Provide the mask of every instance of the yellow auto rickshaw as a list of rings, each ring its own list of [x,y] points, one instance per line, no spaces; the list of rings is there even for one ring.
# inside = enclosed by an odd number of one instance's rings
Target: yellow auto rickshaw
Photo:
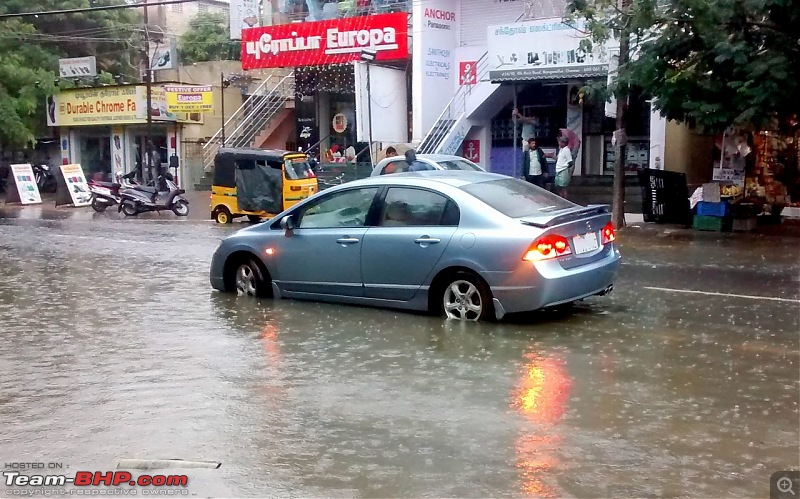
[[[219,223],[231,223],[233,218],[245,216],[252,222],[271,217],[294,205],[318,191],[318,182],[305,153],[275,150],[267,150],[243,148],[221,148],[215,158],[215,167],[211,198],[211,218]]]

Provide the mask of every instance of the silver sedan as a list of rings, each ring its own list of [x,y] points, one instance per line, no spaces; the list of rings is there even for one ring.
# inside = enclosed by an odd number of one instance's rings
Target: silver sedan
[[[565,304],[594,295],[603,295],[610,292],[621,260],[607,206],[581,207],[522,180],[484,172],[425,171],[367,178],[324,190],[266,222],[241,230],[222,241],[212,260],[210,278],[214,289],[251,296],[302,299],[425,311],[460,320],[499,320],[507,313],[529,311]]]
[[[415,159],[428,166],[430,170],[477,171],[485,171],[482,167],[462,157],[458,156],[438,154],[418,154]],[[371,176],[377,176],[389,174],[403,173],[408,171],[409,165],[407,159],[403,156],[386,157],[378,163],[372,171]]]

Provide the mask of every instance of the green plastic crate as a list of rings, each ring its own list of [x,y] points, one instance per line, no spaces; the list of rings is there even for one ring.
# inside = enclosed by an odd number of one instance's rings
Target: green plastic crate
[[[695,215],[694,218],[693,228],[697,230],[706,231],[715,231],[719,232],[731,230],[731,221],[729,218]]]

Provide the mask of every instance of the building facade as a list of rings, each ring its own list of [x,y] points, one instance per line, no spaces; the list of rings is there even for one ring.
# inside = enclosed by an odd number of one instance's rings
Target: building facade
[[[198,15],[208,13],[221,15],[227,19],[230,9],[230,4],[223,0],[195,0],[197,1],[167,5],[154,5],[148,7],[149,24],[169,38],[177,39],[188,30],[191,20]],[[145,0],[150,4],[156,0]]]

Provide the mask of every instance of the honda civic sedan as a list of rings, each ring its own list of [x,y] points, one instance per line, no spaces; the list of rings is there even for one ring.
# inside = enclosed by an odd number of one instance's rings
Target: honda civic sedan
[[[372,177],[327,189],[263,223],[243,229],[223,240],[212,259],[210,279],[214,289],[246,296],[301,299],[432,312],[457,320],[500,320],[505,314],[553,307],[611,291],[621,260],[607,206],[581,207],[522,180],[485,172],[426,171]]]

